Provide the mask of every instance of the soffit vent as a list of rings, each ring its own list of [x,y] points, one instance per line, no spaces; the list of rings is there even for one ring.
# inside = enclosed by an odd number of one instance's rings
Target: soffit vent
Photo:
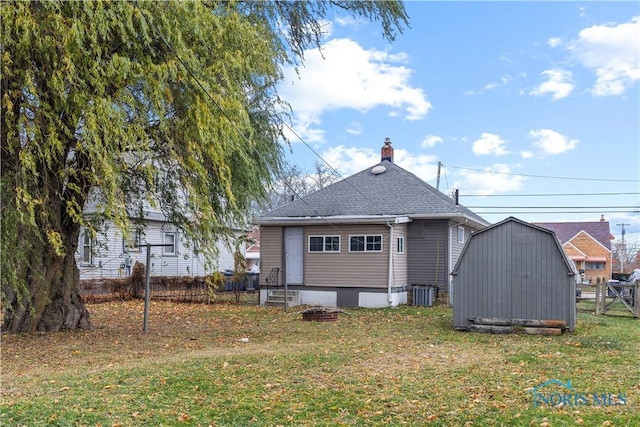
[[[371,169],[371,173],[375,175],[378,175],[383,173],[386,171],[386,167],[382,165],[376,165]]]

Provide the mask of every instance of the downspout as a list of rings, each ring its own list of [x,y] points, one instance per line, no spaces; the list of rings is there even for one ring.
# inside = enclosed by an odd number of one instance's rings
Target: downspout
[[[392,301],[392,293],[393,271],[393,224],[388,223],[387,221],[387,225],[390,229],[389,240],[389,250],[388,271],[388,301],[391,305]]]

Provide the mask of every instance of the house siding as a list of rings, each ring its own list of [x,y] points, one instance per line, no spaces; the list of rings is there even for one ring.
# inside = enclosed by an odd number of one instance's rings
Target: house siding
[[[408,285],[408,257],[410,250],[408,245],[407,230],[408,228],[406,223],[404,224],[398,224],[394,225],[393,234],[393,266],[392,285],[395,287],[399,287]],[[403,237],[404,241],[404,253],[398,253],[398,237]]]
[[[164,232],[176,232],[176,254],[165,254],[162,247],[151,247],[151,262],[150,275],[155,276],[204,276],[214,271],[230,270],[234,268],[233,253],[221,239],[216,242],[217,256],[212,265],[207,266],[203,255],[197,253],[184,237],[177,231],[175,227],[165,222],[148,221],[142,233],[140,240],[141,245],[152,244],[163,244]],[[130,248],[124,251],[123,236],[112,223],[107,225],[105,235],[98,235],[93,244],[93,251],[91,263],[84,262],[83,255],[83,229],[75,256],[79,270],[81,280],[100,278],[114,278],[128,276],[136,262],[146,263],[146,248]],[[239,249],[244,250],[244,245]]]
[[[261,273],[260,277],[261,285],[266,285],[265,280],[274,268],[279,268],[280,272],[279,283],[283,285],[283,227],[277,226],[261,226],[260,231],[261,240],[260,243]]]
[[[450,227],[450,233],[451,251],[449,267],[449,271],[452,271],[461,254],[463,249],[466,242],[470,238],[471,230],[463,226],[461,226],[464,230],[464,238],[462,242],[458,242],[458,228],[460,225],[456,223],[452,223]]]
[[[408,284],[423,284],[436,285],[440,288],[448,288],[448,281],[449,267],[448,256],[449,252],[448,245],[449,226],[446,220],[416,220],[408,224],[408,237],[407,241],[408,247]]]
[[[486,317],[565,320],[569,329],[573,329],[575,325],[575,280],[560,247],[553,235],[518,221],[508,221],[489,230],[473,235],[469,241],[456,267],[453,280],[454,324],[457,328],[467,328],[469,324],[469,317],[476,316]]]
[[[337,227],[325,225],[305,226],[304,231],[304,246],[305,250],[304,265],[304,285],[319,287],[355,287],[386,288],[388,283],[389,245],[389,228],[385,225],[341,225]],[[382,252],[349,252],[349,238],[353,235],[383,235]],[[340,252],[309,252],[309,239],[311,235],[340,236]]]

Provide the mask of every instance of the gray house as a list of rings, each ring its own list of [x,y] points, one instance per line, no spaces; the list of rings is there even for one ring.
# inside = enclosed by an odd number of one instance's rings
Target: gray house
[[[510,217],[471,235],[452,273],[453,283],[454,327],[461,329],[469,329],[472,317],[511,319],[565,321],[567,329],[574,330],[576,319],[576,299],[575,268],[564,252],[560,243],[552,231]]]
[[[471,232],[486,227],[489,223],[409,172],[394,164],[392,143],[387,139],[382,149],[380,163],[259,217],[258,222],[261,228],[261,303],[268,300],[270,291],[266,285],[286,284],[295,297],[291,304],[304,304],[347,307],[353,306],[372,307],[396,306],[407,302],[407,291],[411,285],[436,285],[440,291],[448,292],[450,272]]]

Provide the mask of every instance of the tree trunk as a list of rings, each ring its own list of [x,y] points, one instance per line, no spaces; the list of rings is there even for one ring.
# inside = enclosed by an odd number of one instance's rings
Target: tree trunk
[[[11,294],[9,300],[12,308],[5,310],[4,321],[1,330],[13,333],[44,331],[48,332],[67,331],[92,328],[88,312],[79,294],[79,271],[76,264],[75,255],[79,233],[79,226],[76,231],[71,232],[65,240],[67,251],[63,257],[57,256],[45,247],[48,243],[40,244],[36,243],[37,239],[30,241],[37,247],[32,248],[29,264],[21,272],[27,287],[27,295]]]

